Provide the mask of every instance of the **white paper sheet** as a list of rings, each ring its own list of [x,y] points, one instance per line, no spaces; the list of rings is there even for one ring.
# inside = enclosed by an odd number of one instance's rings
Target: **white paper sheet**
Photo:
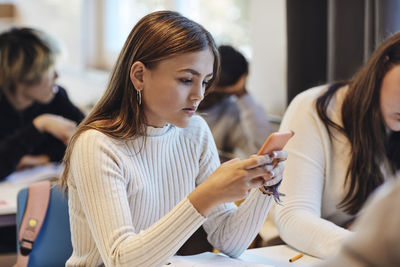
[[[245,262],[239,259],[234,259],[222,254],[217,254],[209,252],[199,254],[190,256],[173,256],[163,267],[211,267],[211,266],[224,267],[272,267],[272,265]]]

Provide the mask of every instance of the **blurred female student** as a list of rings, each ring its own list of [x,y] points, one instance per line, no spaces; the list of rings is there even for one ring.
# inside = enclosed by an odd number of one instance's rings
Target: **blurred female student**
[[[369,60],[350,81],[312,88],[298,95],[291,103],[282,121],[281,129],[293,129],[297,136],[286,145],[290,160],[286,164],[285,177],[280,190],[287,195],[282,206],[276,207],[274,218],[281,237],[286,243],[300,250],[315,256],[325,258],[337,253],[344,239],[352,234],[347,228],[358,214],[371,192],[384,182],[399,176],[400,159],[400,32],[389,38],[378,47]]]
[[[28,28],[15,28],[0,34],[0,181],[15,170],[47,163],[51,161],[61,161],[64,155],[66,145],[76,128],[76,124],[80,122],[84,116],[82,112],[70,102],[65,90],[55,84],[58,75],[55,69],[55,58],[59,50],[54,40],[43,32]]]
[[[274,185],[282,179],[283,164],[259,166],[272,161],[268,156],[255,156],[245,160],[232,160],[220,166],[217,150],[211,133],[205,121],[194,114],[207,89],[212,85],[217,75],[219,64],[218,52],[212,37],[202,26],[174,12],[168,11],[159,11],[146,16],[139,21],[129,35],[111,75],[108,87],[104,95],[81,125],[69,144],[65,158],[65,170],[62,181],[68,190],[73,252],[66,266],[97,266],[103,263],[107,266],[158,266],[164,264],[203,223],[209,240],[215,248],[233,257],[239,256],[249,245],[256,235],[264,220],[273,201],[272,196],[265,195],[257,188],[263,185]],[[247,197],[243,204],[238,208],[231,202]],[[284,151],[278,151],[277,158],[283,161],[286,157]]]

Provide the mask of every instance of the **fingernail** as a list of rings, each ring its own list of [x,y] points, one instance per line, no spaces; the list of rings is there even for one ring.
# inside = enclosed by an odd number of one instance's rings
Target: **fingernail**
[[[274,158],[278,157],[278,153],[274,151],[272,153],[273,158]]]
[[[270,162],[271,160],[269,155],[262,155],[257,158],[257,163],[260,165],[266,164]]]
[[[269,173],[274,167],[274,166],[270,164],[266,164],[265,166],[264,164],[265,171],[266,169]]]
[[[275,175],[274,171],[270,171],[269,174],[270,172],[270,176],[271,178],[275,176]]]
[[[267,186],[271,186],[272,184],[271,180],[269,180],[265,182],[264,185]]]

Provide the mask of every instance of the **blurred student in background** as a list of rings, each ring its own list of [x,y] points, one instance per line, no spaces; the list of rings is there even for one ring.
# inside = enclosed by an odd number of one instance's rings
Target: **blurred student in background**
[[[84,117],[83,113],[71,103],[65,90],[61,87],[56,85],[57,73],[55,69],[56,54],[60,51],[56,44],[55,40],[43,32],[38,30],[27,28],[15,28],[0,34],[0,180],[16,170],[43,164],[60,161],[63,157],[67,145],[78,124]]]
[[[222,162],[236,157],[247,157],[258,152],[265,140],[271,132],[271,128],[267,114],[260,105],[256,103],[251,95],[246,88],[246,83],[249,71],[247,59],[238,51],[232,47],[227,45],[223,45],[218,48],[221,60],[221,68],[220,77],[212,91],[206,95],[204,99],[199,106],[198,110],[208,124],[211,130],[219,152],[220,158]]]
[[[290,129],[296,131],[296,137],[289,141],[285,148],[289,154],[281,190],[286,195],[283,206],[276,206],[273,216],[281,237],[286,243],[311,255],[323,258],[336,254],[346,238],[353,233],[348,229],[368,197],[378,186],[391,179],[400,179],[400,32],[389,38],[379,46],[364,66],[347,82],[326,85],[310,89],[300,94],[292,101],[285,114],[280,129]]]
[[[0,34],[0,181],[5,178],[14,171],[47,163],[60,161],[63,157],[68,142],[75,130],[77,125],[84,117],[81,111],[71,103],[65,90],[54,83],[58,77],[55,67],[55,59],[60,50],[55,40],[43,32],[38,30],[27,28],[15,28]],[[15,226],[0,227],[0,252],[6,252],[15,251]]]

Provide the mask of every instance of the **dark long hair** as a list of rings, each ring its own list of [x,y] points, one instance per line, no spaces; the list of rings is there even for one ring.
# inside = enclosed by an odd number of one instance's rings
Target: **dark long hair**
[[[210,49],[214,55],[213,78],[207,86],[206,90],[210,87],[218,76],[219,66],[219,56],[217,48],[211,34],[199,24],[173,11],[157,11],[143,17],[134,27],[130,33],[120,53],[117,61],[112,71],[110,80],[105,93],[84,121],[78,127],[77,131],[68,145],[64,159],[65,168],[61,178],[61,183],[66,189],[68,172],[70,168],[70,159],[73,147],[79,135],[89,129],[95,129],[114,138],[121,139],[146,135],[146,119],[137,99],[136,90],[130,79],[130,68],[137,61],[142,62],[147,68],[152,69],[162,60],[182,54]]]
[[[385,75],[393,66],[400,64],[400,33],[396,33],[386,40],[377,48],[368,61],[352,78],[349,82],[332,84],[326,92],[317,99],[316,106],[319,116],[326,126],[331,139],[334,138],[332,131],[341,131],[348,139],[351,146],[351,159],[347,168],[345,184],[348,184],[348,190],[344,198],[339,205],[351,214],[356,214],[374,189],[384,182],[384,177],[379,166],[387,159],[393,173],[400,169],[400,132],[391,132],[388,136],[380,107],[380,94],[382,82]],[[335,123],[327,116],[327,110],[330,100],[340,87],[347,83],[349,87],[344,99],[341,111],[343,127]]]
[[[216,85],[221,87],[233,85],[238,82],[238,81],[243,75],[248,74],[248,62],[244,55],[237,50],[233,47],[229,45],[220,45],[218,49],[220,56],[221,63],[221,68],[219,78],[217,82],[216,80]]]
[[[218,80],[216,80],[214,89],[218,87],[227,87],[236,84],[243,75],[247,75],[249,71],[249,65],[247,60],[242,53],[237,50],[233,47],[229,45],[220,45],[218,49],[220,57],[220,70]],[[219,90],[209,90],[205,95],[204,99],[199,103],[198,110],[201,112],[207,111],[210,107],[217,105],[222,101],[231,95],[225,92]]]

